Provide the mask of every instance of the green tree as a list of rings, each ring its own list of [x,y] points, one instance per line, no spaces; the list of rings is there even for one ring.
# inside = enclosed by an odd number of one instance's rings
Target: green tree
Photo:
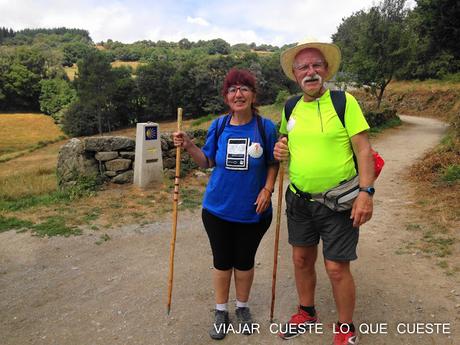
[[[1,27],[0,30],[0,44],[5,40],[9,38],[11,38],[15,36],[15,34],[13,30],[5,27]]]
[[[133,124],[136,122],[141,110],[139,102],[140,96],[135,81],[131,75],[131,68],[125,67],[113,68],[114,80],[113,91],[110,97],[110,108],[112,129],[119,128]]]
[[[178,42],[178,44],[179,48],[189,50],[187,49],[191,49],[193,46],[193,45],[188,39],[184,38]]]
[[[360,85],[367,85],[377,100],[377,107],[379,109],[385,89],[390,82],[407,62],[412,53],[409,42],[410,35],[406,19],[408,11],[405,7],[406,0],[383,0],[380,4],[371,8],[367,11],[360,11],[343,20],[337,31],[332,37],[334,42],[341,48],[343,57],[343,71],[348,78]]]
[[[68,82],[62,79],[54,78],[56,79],[45,79],[40,81],[41,89],[39,101],[40,103],[40,110],[46,114],[50,115],[58,122],[61,120],[56,116],[64,107],[76,99],[76,91],[71,86]]]
[[[428,78],[441,78],[451,73],[458,73],[460,69],[460,46],[458,43],[458,37],[460,37],[460,3],[456,0],[417,0],[417,5],[411,14],[411,23],[413,31],[416,35],[415,39],[417,54],[412,64],[413,66],[412,70],[408,71],[407,76],[423,79]]]
[[[71,103],[64,113],[61,121],[62,127],[64,132],[71,136],[85,136],[92,135],[98,131],[98,120],[96,115],[98,110],[94,104],[87,104],[77,101],[72,103]]]
[[[111,128],[110,121],[109,103],[110,97],[113,93],[114,75],[111,68],[110,59],[102,52],[92,48],[78,63],[78,73],[74,81],[79,102],[80,102],[94,109],[96,114],[98,132],[102,135],[104,127],[109,130]]]
[[[139,66],[137,70],[137,76],[136,80],[137,86],[141,95],[141,104],[143,108],[143,112],[141,115],[141,121],[155,121],[161,119],[166,119],[174,116],[175,112],[173,104],[173,97],[176,97],[171,92],[171,88],[170,81],[174,73],[174,67],[171,62],[165,59],[152,59],[150,63],[146,65]]]
[[[230,53],[231,47],[229,43],[222,39],[214,39],[207,42],[208,48],[208,54],[212,55],[217,54],[221,54],[225,55]]]
[[[27,69],[27,67],[17,62],[9,62],[7,59],[0,61],[0,83],[0,108],[7,110],[31,110],[35,111],[39,109],[38,99],[40,90],[40,76]]]
[[[81,59],[88,54],[88,53],[92,48],[86,44],[82,42],[72,42],[65,44],[62,49],[63,49],[63,58],[62,65],[65,66],[72,66],[75,62],[76,64],[79,59]]]

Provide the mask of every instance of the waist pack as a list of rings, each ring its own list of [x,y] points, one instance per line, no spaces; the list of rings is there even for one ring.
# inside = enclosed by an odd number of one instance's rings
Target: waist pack
[[[345,211],[351,209],[354,201],[358,195],[359,191],[359,176],[357,175],[351,179],[342,183],[337,186],[326,191],[322,193],[314,194],[307,193],[300,191],[292,182],[291,185],[295,190],[295,194],[299,197],[306,200],[313,200],[323,204],[329,208],[334,211]]]
[[[331,209],[335,211],[345,211],[351,209],[354,201],[359,193],[359,176],[357,175],[349,180],[342,183],[337,186],[326,191],[320,194],[312,195],[312,199],[323,204]]]

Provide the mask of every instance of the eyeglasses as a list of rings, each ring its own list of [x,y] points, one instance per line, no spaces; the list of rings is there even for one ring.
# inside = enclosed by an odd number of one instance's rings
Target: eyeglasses
[[[293,67],[295,70],[300,71],[306,71],[310,69],[311,68],[316,71],[321,69],[321,68],[325,67],[325,63],[323,61],[319,61],[311,64],[304,64],[298,65],[294,64]]]
[[[253,90],[249,87],[244,85],[240,86],[233,85],[228,88],[227,93],[230,95],[234,95],[236,94],[238,90],[242,93],[246,94],[252,91]]]

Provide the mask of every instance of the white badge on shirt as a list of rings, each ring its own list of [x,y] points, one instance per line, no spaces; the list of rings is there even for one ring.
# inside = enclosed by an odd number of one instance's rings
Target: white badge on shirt
[[[263,149],[259,142],[257,143],[253,142],[248,148],[248,155],[253,158],[259,158],[261,157],[263,153]]]
[[[294,116],[291,115],[289,118],[289,120],[286,126],[286,128],[288,132],[292,131],[293,127],[294,129],[295,123],[296,121]]]
[[[248,148],[249,138],[229,138],[227,144],[226,166],[225,164],[226,169],[235,170],[248,170]]]

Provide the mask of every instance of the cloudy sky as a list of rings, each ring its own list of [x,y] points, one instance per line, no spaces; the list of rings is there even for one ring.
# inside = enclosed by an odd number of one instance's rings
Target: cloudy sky
[[[163,40],[176,42],[185,37],[191,41],[221,38],[232,44],[243,43],[270,44],[280,46],[284,44],[296,42],[306,37],[313,37],[321,40],[330,41],[342,19],[361,9],[368,9],[376,1],[370,0],[220,0],[178,0],[174,1],[118,0],[0,0],[0,26],[18,30],[26,28],[45,28],[60,27],[79,28],[88,30],[94,42],[106,41],[110,39],[128,43],[140,40]]]

